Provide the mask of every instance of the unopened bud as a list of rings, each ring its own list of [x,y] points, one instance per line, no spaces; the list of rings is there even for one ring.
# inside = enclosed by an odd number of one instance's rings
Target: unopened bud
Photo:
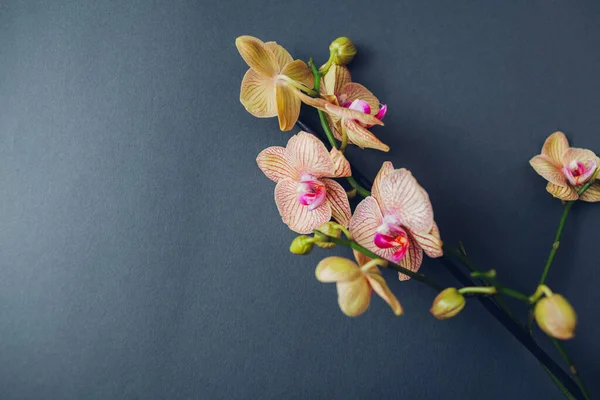
[[[294,254],[301,255],[309,254],[312,250],[314,245],[314,238],[307,236],[303,235],[295,238],[292,242],[290,246],[290,252]]]
[[[346,37],[339,37],[332,42],[329,47],[330,52],[330,56],[333,62],[338,65],[345,65],[349,63],[353,58],[356,55],[357,51],[354,45],[350,39]]]
[[[333,222],[327,222],[319,227],[318,230],[326,235],[339,238],[342,232],[337,226],[337,224]],[[320,247],[328,249],[335,247],[335,243],[324,241],[326,240],[316,235],[315,240],[315,244]]]
[[[541,299],[536,303],[534,311],[535,318],[540,328],[548,335],[557,339],[565,340],[573,338],[577,320],[576,314],[573,308],[567,300],[562,296],[558,294],[552,294]]]
[[[466,303],[464,296],[455,288],[447,288],[437,295],[430,310],[431,314],[437,319],[442,320],[451,318],[457,315],[464,307]]]

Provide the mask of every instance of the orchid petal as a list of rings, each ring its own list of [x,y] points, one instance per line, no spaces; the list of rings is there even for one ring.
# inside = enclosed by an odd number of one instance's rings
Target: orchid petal
[[[336,96],[340,95],[345,85],[351,82],[351,76],[349,71],[347,67],[334,64],[332,64],[327,74],[322,78],[321,83],[321,93]]]
[[[405,255],[398,263],[401,266],[414,272],[418,271],[422,263],[423,257],[423,251],[419,244],[409,235],[409,245],[408,250]],[[399,280],[403,281],[411,279],[408,275],[403,274],[399,272]]]
[[[329,203],[331,208],[332,216],[339,224],[345,227],[348,227],[352,213],[346,192],[342,186],[334,180],[328,179],[322,179],[322,181],[325,185],[327,190],[327,200]]]
[[[442,250],[443,243],[441,239],[439,234],[439,230],[437,226],[434,221],[432,231],[428,233],[419,233],[413,232],[412,234],[413,238],[428,256],[432,258],[437,258],[443,256],[443,248]]]
[[[348,281],[356,279],[361,276],[361,272],[357,264],[346,258],[335,256],[331,256],[320,261],[316,268],[315,273],[317,279],[321,282],[327,283],[331,282]]]
[[[556,198],[567,201],[577,200],[578,198],[577,190],[570,186],[560,186],[549,182],[546,187],[546,190]]]
[[[594,162],[597,163],[597,157],[594,152],[590,150],[578,148],[569,148],[563,153],[562,160],[562,165],[569,166],[573,162],[581,162],[587,165],[586,163]]]
[[[382,120],[386,114],[387,112],[387,105],[383,104],[385,105],[381,105],[381,107],[379,111],[375,116],[377,119]]]
[[[304,61],[300,60],[296,60],[286,65],[282,70],[281,74],[286,76],[290,78],[295,81],[299,82],[306,86],[307,88],[312,89],[314,85],[314,78],[312,73]]]
[[[300,100],[296,97],[294,91],[296,90],[289,87],[285,83],[278,82],[276,85],[276,95],[277,113],[279,121],[280,130],[284,131],[288,131],[292,129],[297,121],[299,116],[301,105]]]
[[[326,105],[329,104],[327,101],[321,98],[314,98],[309,96],[305,94],[300,91],[299,90],[296,94],[299,99],[304,103],[317,109],[322,111],[327,112]]]
[[[373,259],[360,252],[354,249],[353,248],[353,253],[356,260],[359,266],[361,267]],[[374,266],[374,270],[378,270],[376,266]],[[371,269],[368,270],[371,271]]]
[[[265,47],[269,50],[274,54],[280,68],[280,72],[288,64],[292,62],[293,60],[292,56],[282,46],[278,44],[275,41],[265,42]]]
[[[367,88],[360,84],[356,83],[347,83],[343,88],[339,97],[344,99],[345,102],[352,102],[356,100],[360,100],[364,101],[368,103],[370,107],[369,113],[372,115],[376,115],[380,109],[380,104],[378,99]]]
[[[433,226],[433,210],[428,196],[424,189],[420,186],[410,171],[403,168],[391,172],[381,181],[379,187],[382,204],[382,208],[385,214],[389,213],[397,216],[403,226],[416,233],[425,233],[430,232]]]
[[[600,201],[600,183],[598,182],[594,182],[580,197],[580,199],[587,202],[596,202]]]
[[[361,148],[371,148],[382,151],[387,152],[389,151],[389,146],[388,146],[382,142],[366,128],[362,126],[354,120],[347,120],[344,122],[347,129],[348,139],[354,144]]]
[[[324,144],[314,136],[308,133],[302,131],[296,135],[292,136],[288,142],[286,149],[286,157],[289,163],[293,166],[302,174],[309,174],[315,177],[329,177],[333,176],[335,169],[334,164]]]
[[[307,206],[301,204],[298,200],[298,187],[299,183],[288,179],[283,179],[277,183],[275,190],[275,201],[283,222],[287,224],[291,230],[301,234],[311,233],[315,229],[331,219],[331,207],[326,201],[313,210],[309,210]]]
[[[377,201],[380,206],[382,205],[380,190],[381,181],[394,170],[392,162],[387,161],[383,163],[383,164],[374,180],[371,191],[373,196]]]
[[[371,125],[377,125],[384,126],[383,122],[371,115],[358,111],[352,110],[348,108],[329,103],[324,104],[325,111],[338,117],[350,120],[356,120],[364,124]]]
[[[348,177],[352,175],[350,164],[348,160],[347,160],[342,152],[335,148],[332,148],[330,152],[330,156],[334,165],[334,170],[333,177],[339,178],[340,177]]]
[[[401,305],[393,293],[392,293],[383,277],[379,274],[375,273],[367,273],[365,275],[371,288],[391,307],[395,315],[399,316],[404,312]]]
[[[257,157],[257,163],[259,167],[267,177],[275,182],[278,182],[283,179],[297,180],[299,177],[297,171],[290,165],[285,157],[285,148],[278,146],[273,146],[261,151]]]
[[[350,221],[350,231],[355,241],[362,246],[375,253],[381,256],[380,249],[374,243],[374,237],[378,227],[382,224],[383,218],[379,207],[374,197],[371,196],[367,197],[358,204]]]
[[[530,164],[538,174],[548,181],[560,186],[563,186],[567,185],[567,181],[561,170],[562,169],[553,163],[549,156],[543,155],[537,155],[530,160]]]
[[[550,158],[550,161],[557,165],[561,165],[564,152],[569,148],[569,144],[567,139],[564,133],[557,131],[548,137],[545,142],[542,149],[542,155],[545,155]]]
[[[337,282],[338,302],[340,308],[344,314],[351,317],[355,317],[360,315],[365,312],[369,305],[371,294],[371,288],[365,278],[361,277],[351,281],[347,281]]]
[[[272,51],[268,50],[264,43],[260,40],[251,36],[241,36],[236,39],[236,46],[240,54],[249,66],[259,74],[268,77],[275,77],[280,71],[277,59]]]
[[[240,93],[240,102],[245,106],[246,110],[256,117],[263,118],[273,117],[277,115],[277,107],[276,100],[275,83],[272,78],[264,77],[251,69],[246,72],[242,81]]]
[[[352,101],[349,105],[343,105],[346,107],[351,110],[353,110],[361,112],[366,114],[370,114],[371,113],[371,109],[370,105],[366,101],[357,99],[357,100]]]

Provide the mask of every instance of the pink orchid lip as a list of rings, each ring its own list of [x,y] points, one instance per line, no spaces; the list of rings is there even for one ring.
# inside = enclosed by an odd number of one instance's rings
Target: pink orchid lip
[[[387,105],[383,104],[382,104],[379,111],[375,116],[376,119],[382,120],[385,115],[386,115],[387,111]]]
[[[313,210],[315,209],[325,202],[327,191],[325,185],[311,176],[303,175],[298,188],[299,193],[298,200],[302,205],[308,206],[308,210]]]
[[[584,163],[580,161],[573,161],[569,166],[564,166],[563,171],[565,176],[572,185],[577,185],[584,184],[592,175],[597,167],[596,162],[592,160],[586,168]]]
[[[394,224],[389,224],[384,222],[377,230],[377,232],[374,237],[374,243],[377,247],[383,249],[394,248],[398,249],[393,253],[392,260],[393,262],[397,262],[403,258],[406,254],[409,246],[408,236],[405,230]]]

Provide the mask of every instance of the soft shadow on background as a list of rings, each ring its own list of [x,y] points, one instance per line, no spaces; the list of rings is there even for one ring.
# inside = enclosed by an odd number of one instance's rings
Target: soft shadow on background
[[[560,394],[536,362],[477,302],[470,302],[459,318],[439,323],[427,313],[434,293],[415,282],[398,282],[386,274],[407,313],[398,318],[377,298],[367,313],[356,320],[344,317],[337,307],[334,286],[316,282],[313,266],[328,252],[318,250],[306,257],[291,256],[287,249],[294,234],[282,224],[271,195],[275,186],[256,168],[255,157],[265,146],[284,145],[291,134],[279,132],[276,120],[256,120],[239,105],[239,84],[247,68],[234,47],[234,38],[245,33],[281,43],[297,58],[326,61],[328,42],[343,34],[354,39],[360,52],[351,68],[354,79],[366,85],[390,108],[385,127],[374,130],[391,148],[390,154],[351,151],[349,157],[367,176],[374,176],[384,159],[411,169],[430,194],[443,238],[451,244],[461,239],[480,268],[496,268],[504,281],[527,292],[537,283],[562,207],[544,191],[545,183],[526,163],[539,150],[547,134],[563,129],[573,145],[600,151],[600,51],[600,5],[595,2],[520,1],[495,3],[472,1],[295,2],[57,1],[0,3],[0,356],[0,391],[3,399],[160,398],[252,399],[259,398],[561,399]],[[566,343],[594,394],[600,394],[600,338],[597,245],[600,205],[579,204],[573,211],[548,285],[570,298],[581,318],[576,340]],[[450,286],[456,284],[437,261],[427,260],[421,270]]]

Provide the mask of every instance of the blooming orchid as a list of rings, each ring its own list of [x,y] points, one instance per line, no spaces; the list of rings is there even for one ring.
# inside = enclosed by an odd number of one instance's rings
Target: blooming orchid
[[[372,196],[367,197],[357,206],[350,223],[350,231],[355,241],[385,259],[389,260],[415,272],[419,269],[422,262],[424,252],[429,256],[435,258],[443,255],[442,244],[437,226],[434,221],[432,207],[428,195],[408,170],[404,169],[394,170],[392,163],[385,161],[375,180],[372,189]],[[410,279],[406,275],[399,273],[400,280]]]
[[[318,265],[315,272],[317,279],[322,282],[335,282],[337,286],[338,298],[338,304],[343,313],[351,317],[358,316],[365,312],[369,305],[372,291],[376,292],[381,298],[389,304],[395,315],[401,315],[403,311],[400,303],[390,290],[376,265],[384,265],[388,263],[382,260],[373,260],[359,252],[353,251],[358,264],[348,259],[334,256],[323,259]]]
[[[301,60],[294,60],[286,50],[275,42],[264,42],[252,36],[241,36],[236,39],[236,47],[250,68],[245,74],[241,84],[240,101],[249,112],[256,117],[265,118],[277,116],[279,120],[280,130],[285,131],[291,130],[298,119],[301,106],[301,102],[297,95],[299,88],[312,89],[314,81],[313,76],[307,65]]]
[[[530,164],[536,172],[548,181],[546,190],[555,197],[566,201],[570,201],[579,199],[590,202],[600,201],[600,183],[594,182],[580,197],[577,192],[582,185],[589,181],[600,164],[600,160],[591,150],[570,147],[566,136],[561,132],[555,132],[547,138],[543,146],[541,154],[534,157],[530,160]]]
[[[277,183],[275,190],[275,201],[283,221],[294,231],[303,234],[311,232],[333,217],[340,224],[347,228],[351,215],[351,211],[346,192],[340,184],[330,178],[346,177],[351,175],[350,165],[339,150],[333,149],[329,153],[323,143],[312,135],[302,131],[289,139],[286,148],[275,146],[265,149],[258,155],[257,160],[258,165],[268,178]]]

